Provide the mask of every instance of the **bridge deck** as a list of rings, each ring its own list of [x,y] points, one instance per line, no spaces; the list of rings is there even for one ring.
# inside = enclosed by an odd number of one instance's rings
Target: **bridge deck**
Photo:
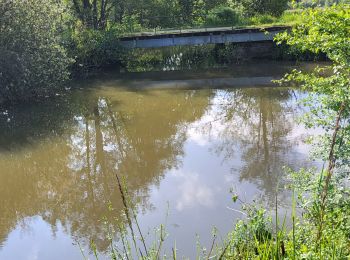
[[[122,37],[120,39],[122,45],[127,48],[153,48],[171,46],[191,45],[224,43],[235,42],[245,42],[272,41],[274,36],[278,33],[290,28],[283,26],[273,26],[275,27],[253,28],[242,28],[236,29],[231,27],[211,28],[190,30],[184,30],[168,31],[155,34],[156,33],[140,33]]]

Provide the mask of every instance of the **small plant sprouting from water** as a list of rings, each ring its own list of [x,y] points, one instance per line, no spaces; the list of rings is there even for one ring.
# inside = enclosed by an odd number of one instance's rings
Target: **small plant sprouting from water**
[[[135,259],[149,260],[156,259],[165,259],[166,255],[163,255],[163,244],[167,236],[166,228],[169,209],[167,210],[165,222],[155,229],[154,230],[154,238],[149,245],[146,241],[145,236],[140,227],[136,211],[132,205],[131,198],[129,195],[125,179],[116,174],[116,178],[123,205],[124,216],[126,220],[126,223],[117,218],[113,220],[113,223],[105,217],[102,222],[106,230],[107,239],[108,239],[110,247],[109,251],[111,259],[124,259],[128,260]],[[98,253],[94,241],[91,240],[90,247],[96,259],[98,259]],[[110,202],[107,209],[112,212],[115,210]],[[176,258],[176,244],[172,252],[175,260]]]
[[[250,204],[243,201],[237,194],[232,193],[232,202],[241,204],[243,219],[237,221],[231,233],[222,241],[218,241],[218,230],[214,228],[212,234],[212,242],[207,249],[202,246],[198,235],[194,245],[197,249],[197,259],[345,259],[350,254],[349,243],[350,204],[349,202],[350,190],[338,185],[340,180],[345,180],[340,177],[330,181],[327,194],[327,203],[322,211],[321,197],[324,187],[323,182],[326,175],[323,169],[319,175],[315,169],[295,171],[285,169],[290,182],[285,188],[292,191],[291,222],[288,228],[286,222],[286,215],[281,221],[278,217],[278,206],[276,194],[275,208],[271,214],[260,204],[254,201]],[[167,237],[166,226],[167,221],[154,230],[154,238],[147,244],[140,228],[135,228],[137,217],[130,207],[130,198],[122,183],[126,204],[132,224],[116,220],[118,230],[114,230],[110,222],[105,219],[103,223],[107,227],[106,232],[110,245],[110,259],[138,259],[147,260],[170,259],[184,259],[179,257],[176,241],[170,252],[163,252],[163,244]],[[90,246],[97,260],[98,258],[97,250],[92,240]],[[319,239],[319,227],[323,229]],[[297,214],[298,207],[303,214]],[[109,210],[114,210],[110,203]],[[131,233],[131,229],[136,230]]]
[[[237,222],[233,230],[224,241],[217,243],[217,229],[213,230],[213,241],[208,251],[202,247],[197,237],[197,259],[347,259],[350,255],[350,214],[350,191],[348,184],[349,178],[347,174],[335,172],[334,166],[337,161],[334,155],[335,148],[343,143],[334,141],[338,134],[344,130],[338,126],[340,111],[335,121],[330,146],[327,165],[319,173],[314,169],[302,169],[298,171],[286,170],[290,183],[286,188],[292,191],[291,220],[291,227],[287,228],[286,223],[286,216],[281,222],[278,216],[277,194],[274,213],[270,217],[266,210],[260,205],[256,203],[250,204],[244,203],[236,193],[232,193],[232,202],[239,202],[242,206],[242,212],[245,218]],[[169,255],[162,252],[162,246],[166,238],[166,224],[155,230],[155,238],[148,248],[138,223],[136,211],[132,206],[125,180],[117,179],[124,206],[125,215],[128,220],[126,226],[119,224],[117,232],[108,230],[111,247],[111,259],[179,259],[176,242]],[[116,245],[112,239],[117,233],[120,240],[121,247]],[[97,259],[96,248],[92,242],[91,247]],[[297,207],[303,214],[297,215]]]

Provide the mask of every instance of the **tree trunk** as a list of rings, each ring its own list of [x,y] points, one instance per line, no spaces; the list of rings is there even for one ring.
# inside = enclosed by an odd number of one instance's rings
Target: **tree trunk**
[[[106,10],[107,0],[101,0],[100,16],[99,23],[99,29],[105,29],[106,25]]]
[[[94,29],[98,29],[98,15],[97,4],[97,0],[93,0],[93,25]]]

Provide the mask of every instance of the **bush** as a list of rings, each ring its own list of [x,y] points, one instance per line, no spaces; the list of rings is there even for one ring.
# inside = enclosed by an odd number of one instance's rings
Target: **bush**
[[[301,9],[297,9],[295,10],[286,10],[281,16],[279,20],[282,23],[290,24],[293,23],[301,23],[302,21],[302,11]]]
[[[0,66],[0,102],[7,101],[11,101],[24,100],[39,96],[48,95],[56,91],[69,76],[68,67],[71,62],[61,44],[61,40],[59,34],[61,28],[60,19],[61,8],[55,2],[46,0],[0,0]]]
[[[295,5],[296,7],[301,8],[313,8],[323,6],[330,6],[334,4],[349,4],[350,2],[349,0],[317,0],[319,1],[311,0],[300,0],[302,1],[297,1],[297,3]]]
[[[211,10],[206,18],[206,22],[204,22],[208,25],[215,26],[231,26],[239,24],[240,19],[240,15],[233,9],[229,7],[225,7],[221,6],[222,7],[218,7]]]
[[[250,16],[256,15],[259,14],[267,14],[275,16],[279,16],[288,8],[288,4],[289,0],[236,0],[236,2],[242,5],[246,13]]]
[[[123,50],[119,43],[117,35],[119,34],[119,29],[115,28],[109,28],[104,31],[100,30],[88,29],[81,25],[78,25],[70,35],[70,44],[67,48],[71,57],[74,57],[75,61],[73,68],[73,72],[86,72],[103,67],[107,67],[119,63],[123,54]]]
[[[257,25],[276,24],[274,25],[280,24],[287,25],[287,24],[291,25],[299,23],[303,22],[302,21],[302,19],[301,10],[286,10],[280,17],[276,17],[269,14],[258,14],[248,18],[246,22],[246,25]]]
[[[270,15],[266,14],[261,14],[263,15],[257,15],[251,18],[251,23],[255,25],[265,24],[269,24],[273,23],[277,21],[276,17],[274,17]]]

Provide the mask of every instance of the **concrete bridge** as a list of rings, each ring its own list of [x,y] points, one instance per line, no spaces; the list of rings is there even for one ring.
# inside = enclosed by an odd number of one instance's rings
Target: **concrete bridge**
[[[280,26],[272,26],[274,27],[250,28],[242,28],[236,29],[231,27],[211,28],[187,30],[181,30],[153,33],[143,33],[126,36],[120,38],[121,45],[127,48],[155,48],[173,46],[195,45],[212,44],[235,43],[257,42],[272,41],[275,35],[288,29],[290,27]]]

